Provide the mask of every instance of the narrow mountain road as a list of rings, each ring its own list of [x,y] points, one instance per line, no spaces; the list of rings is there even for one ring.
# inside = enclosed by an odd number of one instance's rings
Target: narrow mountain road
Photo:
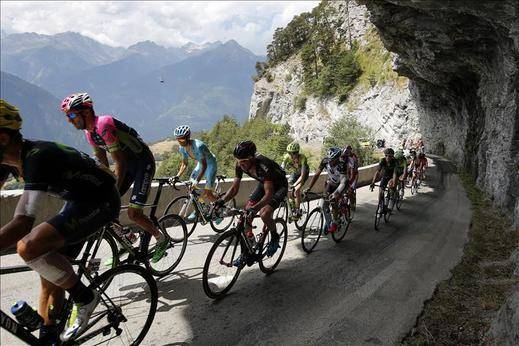
[[[195,229],[179,271],[159,281],[159,308],[153,325],[145,341],[145,345],[175,345],[187,343],[199,345],[262,344],[278,344],[289,345],[314,344],[386,345],[398,342],[412,327],[426,300],[431,296],[437,283],[449,276],[449,270],[460,260],[471,218],[470,203],[451,165],[436,157],[429,168],[426,184],[416,196],[411,196],[408,188],[401,212],[396,212],[388,224],[382,223],[380,231],[374,231],[373,221],[376,204],[376,193],[362,187],[358,192],[358,206],[354,222],[342,243],[336,244],[330,239],[322,238],[313,253],[308,256],[301,248],[300,237],[292,225],[289,232],[289,241],[283,261],[275,273],[267,277],[255,266],[244,270],[228,296],[218,302],[204,296],[201,281],[201,273],[207,252],[217,236],[207,227]],[[30,298],[31,305],[36,306],[37,280],[33,272],[0,276],[1,294],[1,306],[4,312],[15,299]],[[18,344],[2,329],[0,343],[4,345]],[[17,261],[14,255],[3,257],[2,265]]]

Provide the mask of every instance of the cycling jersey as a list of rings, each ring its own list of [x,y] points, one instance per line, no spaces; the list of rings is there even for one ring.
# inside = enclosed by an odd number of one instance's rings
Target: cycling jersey
[[[304,154],[300,153],[298,158],[298,162],[295,161],[289,153],[288,153],[284,155],[281,166],[288,174],[300,174],[303,168],[309,169],[308,165],[307,158]]]
[[[122,122],[109,115],[103,116],[95,116],[95,127],[93,131],[89,131],[85,130],[86,137],[91,146],[95,148],[101,148],[111,153],[112,152],[119,150],[123,151],[128,157],[133,157],[139,159],[144,158],[148,159],[152,154],[148,147],[144,142],[136,131]]]
[[[288,185],[284,170],[274,161],[260,154],[255,155],[255,160],[256,176],[249,172],[245,172],[248,175],[258,181],[262,184],[266,181],[270,181],[274,183],[274,188],[277,189],[281,187],[287,187]],[[237,164],[235,168],[235,174],[237,178],[241,179],[244,172],[239,165]]]
[[[120,197],[115,185],[115,177],[105,168],[99,165],[89,156],[70,147],[57,143],[42,141],[34,141],[24,140],[21,152],[23,177],[24,181],[24,193],[20,199],[29,200],[28,195],[41,191],[58,196],[67,201],[61,211],[47,222],[65,237],[66,244],[75,244],[85,239],[109,221],[118,216],[120,205]],[[21,205],[17,210],[30,210],[34,208]]]
[[[347,167],[345,163],[339,160],[337,164],[338,165],[332,166],[330,163],[331,160],[328,158],[324,158],[321,162],[319,166],[319,171],[325,170],[328,174],[328,181],[335,185],[337,185],[340,183],[341,175],[346,175],[347,173]]]
[[[390,164],[386,159],[387,158],[382,158],[379,163],[379,170],[381,170],[382,174],[383,177],[387,177],[392,178],[394,171],[397,166],[397,162],[396,159],[392,159]]]
[[[399,159],[401,160],[394,159],[396,162],[396,167],[397,175],[402,175],[405,171],[407,167],[407,160],[406,162],[405,158]]]
[[[206,183],[205,188],[206,190],[210,190],[214,189],[216,179],[217,163],[215,155],[211,152],[205,143],[200,140],[196,139],[190,140],[191,146],[190,145],[191,151],[194,156],[195,157],[191,157],[186,147],[180,146],[178,151],[183,155],[184,160],[188,160],[190,157],[196,160],[197,164],[190,176],[191,179],[197,179],[199,175],[202,168],[201,160],[205,159],[207,166],[204,175]]]

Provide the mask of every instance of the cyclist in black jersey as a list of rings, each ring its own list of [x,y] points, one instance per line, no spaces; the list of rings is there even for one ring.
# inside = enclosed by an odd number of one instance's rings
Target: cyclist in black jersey
[[[115,183],[115,178],[108,170],[103,168],[87,155],[67,146],[53,142],[25,140],[19,131],[21,127],[22,121],[17,108],[0,99],[0,188],[10,173],[14,173],[24,180],[24,191],[19,200],[12,220],[0,228],[0,251],[16,244],[18,254],[23,258],[27,265],[39,274],[41,278],[39,313],[44,318],[44,326],[40,331],[42,338],[50,342],[57,341],[58,332],[53,326],[54,322],[48,315],[52,304],[58,311],[63,303],[65,289],[78,307],[77,317],[62,334],[62,340],[66,341],[82,330],[86,325],[99,299],[99,294],[86,287],[77,277],[68,259],[78,255],[86,238],[117,216],[120,208],[120,198]],[[42,207],[46,193],[56,195],[66,201],[60,212],[49,220],[33,227],[37,210]]]
[[[340,148],[332,147],[327,150],[327,156],[321,162],[318,169],[315,173],[306,192],[310,191],[316,182],[323,170],[327,170],[328,176],[325,185],[325,192],[330,195],[330,203],[332,214],[332,220],[330,220],[330,215],[325,213],[326,222],[325,229],[325,233],[332,233],[336,231],[338,226],[337,220],[339,215],[337,203],[348,185],[347,166],[340,158],[342,151]],[[325,210],[328,210],[327,205],[328,201],[325,199]]]
[[[387,186],[388,188],[395,190],[398,177],[398,162],[394,156],[394,150],[391,148],[386,148],[384,152],[385,157],[380,160],[378,168],[373,177],[372,182],[370,186],[371,191],[374,191],[375,183],[380,176],[379,201],[379,204],[382,200],[384,195],[384,190]],[[386,213],[387,209],[382,212]]]
[[[235,169],[235,178],[232,185],[225,195],[219,200],[214,203],[218,206],[222,206],[239,192],[240,183],[244,173],[257,180],[259,183],[247,202],[245,207],[251,216],[259,212],[261,218],[267,228],[271,233],[272,239],[267,250],[267,255],[272,257],[279,247],[279,236],[276,230],[273,218],[273,212],[286,197],[288,190],[288,183],[283,169],[274,161],[260,154],[256,154],[256,145],[251,141],[242,141],[235,147],[233,155],[238,160]]]

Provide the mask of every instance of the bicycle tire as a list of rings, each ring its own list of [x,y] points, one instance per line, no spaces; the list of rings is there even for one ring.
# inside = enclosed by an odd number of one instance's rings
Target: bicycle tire
[[[265,260],[266,256],[265,252],[269,243],[265,241],[269,239],[270,235],[269,233],[263,237],[262,244],[260,244],[261,252],[261,259],[259,260],[259,264],[260,270],[264,273],[268,275],[274,272],[281,261],[284,254],[286,248],[288,235],[288,231],[287,226],[285,220],[279,218],[274,220],[276,227],[276,231],[280,237],[280,249],[276,251],[275,255],[279,255],[272,265],[266,265]],[[279,231],[281,225],[281,233]]]
[[[404,187],[401,187],[398,191],[397,201],[396,202],[396,206],[397,210],[400,210],[403,203],[403,199],[405,192],[405,191]]]
[[[351,222],[350,213],[350,209],[349,205],[345,205],[345,212],[340,216],[341,221],[336,232],[332,233],[332,239],[337,243],[341,242],[342,240],[345,236],[349,229],[350,224]]]
[[[222,233],[228,229],[232,224],[235,218],[235,214],[231,212],[231,216],[228,216],[228,223],[224,218],[220,224],[216,224],[214,219],[212,218],[210,221],[210,225],[213,231],[217,233]],[[227,202],[227,203],[231,208],[235,209],[236,207],[236,202],[234,198],[233,199]]]
[[[301,241],[303,250],[308,253],[311,253],[319,241],[320,237],[321,237],[322,231],[324,224],[324,216],[322,208],[316,206],[309,214],[305,222],[302,232]],[[308,222],[312,220],[312,215],[317,213],[319,214],[319,218],[317,227],[314,227],[314,225],[311,225],[312,229],[309,229]],[[312,234],[316,234],[316,237],[314,241],[310,242],[310,244],[305,244],[305,239],[308,239]]]
[[[389,191],[388,189],[387,196],[384,197],[386,202],[386,207],[387,209],[385,214],[384,215],[384,219],[385,223],[388,223],[390,219],[392,211],[391,205],[392,203],[392,199],[390,195],[389,196]]]
[[[175,214],[181,216],[188,227],[187,232],[187,237],[190,237],[194,231],[198,223],[199,219],[199,213],[197,209],[193,206],[188,206],[188,209],[182,213],[181,210],[183,208],[184,204],[189,202],[191,196],[186,195],[180,196],[174,199],[169,203],[164,212],[163,216],[170,214]],[[192,220],[187,220],[188,216],[190,215],[193,210],[195,213],[195,218]],[[182,239],[174,239],[174,241],[179,241]]]
[[[234,260],[238,258],[241,254],[241,247],[238,236],[238,232],[235,228],[231,228],[230,230],[223,233],[221,235],[213,244],[206,258],[203,269],[202,283],[205,294],[210,298],[215,299],[219,299],[226,295],[229,290],[230,290],[237,280],[243,267],[237,267],[233,265]],[[225,247],[224,254],[218,262],[220,265],[235,269],[234,274],[230,280],[223,289],[216,291],[214,286],[219,286],[213,281],[217,280],[210,281],[213,277],[209,278],[212,273],[209,273],[213,257],[220,246],[220,245],[229,238],[228,242],[223,246]],[[222,263],[223,258],[229,249],[231,257],[228,264]],[[234,256],[238,254],[238,256]]]
[[[378,203],[375,215],[375,223],[374,227],[378,232],[379,228],[380,222],[383,216],[383,208],[384,204],[383,201],[379,201],[379,203]]]
[[[143,248],[147,250],[147,254],[145,262],[145,265],[155,277],[162,277],[168,274],[177,267],[184,255],[187,247],[188,236],[187,235],[187,228],[184,221],[180,216],[173,214],[168,214],[161,217],[157,222],[161,230],[169,240],[169,244],[165,254],[159,262],[153,264],[151,261],[153,255],[154,249],[151,245],[151,237],[147,237],[143,239],[144,243]],[[180,252],[177,257],[172,263],[166,261],[168,256],[172,253],[174,248],[180,246]],[[174,241],[179,237],[173,237],[169,234],[173,231],[178,232],[182,232],[183,236],[180,241]],[[158,269],[159,266],[163,269]]]
[[[285,200],[280,203],[278,207],[274,212],[273,218],[276,219],[280,218],[284,220],[287,224],[289,222],[288,218],[289,214],[288,205],[285,198]]]
[[[117,243],[117,242],[109,233],[105,232],[104,233],[101,242],[105,241],[108,245],[110,248],[110,250],[112,258],[112,263],[106,270],[112,269],[118,266],[120,262],[119,253],[119,249]],[[98,250],[95,255],[95,256],[99,256],[99,250]],[[105,271],[101,272],[97,271],[100,276]],[[102,261],[99,268],[105,264]],[[80,254],[77,258],[81,258]],[[101,244],[99,248],[100,250],[101,246]],[[92,256],[94,255],[93,253]]]
[[[102,290],[100,303],[94,312],[93,317],[96,313],[97,309],[113,304],[118,299],[122,297],[112,297],[106,292],[108,288],[114,281],[116,275],[127,273],[133,273],[143,278],[149,289],[146,295],[132,294],[127,290],[136,289],[142,289],[143,285],[132,285],[126,284],[123,298],[144,296],[140,302],[149,302],[150,306],[143,328],[131,328],[131,329],[139,332],[138,336],[128,345],[139,345],[143,340],[150,328],[155,316],[158,300],[158,291],[156,282],[152,275],[143,268],[137,265],[129,264],[125,264],[109,270],[98,277],[88,286],[93,289]],[[76,340],[72,341],[72,344],[81,344],[79,343],[90,341],[94,334],[91,330],[90,334],[88,330]],[[113,312],[120,313],[127,304],[120,306],[114,306]],[[132,315],[127,315],[128,319],[119,321],[119,323],[124,323],[130,320]],[[129,332],[129,328],[121,328]],[[111,299],[106,300],[106,296]],[[110,318],[109,314],[106,319]],[[111,325],[110,321],[107,326]],[[113,326],[109,328],[112,330]]]
[[[309,213],[310,203],[307,199],[307,201],[302,201],[300,205],[300,209],[302,210],[302,214],[300,219],[294,222],[297,230],[300,231],[302,231],[304,226],[304,224]]]

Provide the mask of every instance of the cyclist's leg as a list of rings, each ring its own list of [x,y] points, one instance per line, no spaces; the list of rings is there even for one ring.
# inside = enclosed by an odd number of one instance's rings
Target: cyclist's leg
[[[143,205],[146,204],[151,187],[152,180],[155,172],[155,162],[151,159],[139,163],[135,171],[135,178],[129,203],[128,214],[129,219],[139,225],[146,231],[155,237],[159,241],[165,240],[164,236],[155,225],[143,211]]]
[[[273,219],[273,214],[275,210],[279,207],[280,203],[285,199],[288,192],[288,187],[286,186],[278,189],[274,194],[270,202],[260,210],[260,216],[263,222],[266,227],[266,231],[271,233],[271,240],[267,249],[267,255],[272,256],[276,252],[279,247],[279,240],[280,236],[277,232],[275,222]]]
[[[214,193],[215,186],[216,180],[216,176],[217,166],[216,162],[207,162],[207,166],[204,175],[206,182],[204,190],[204,197],[211,202],[216,202],[217,198]]]

